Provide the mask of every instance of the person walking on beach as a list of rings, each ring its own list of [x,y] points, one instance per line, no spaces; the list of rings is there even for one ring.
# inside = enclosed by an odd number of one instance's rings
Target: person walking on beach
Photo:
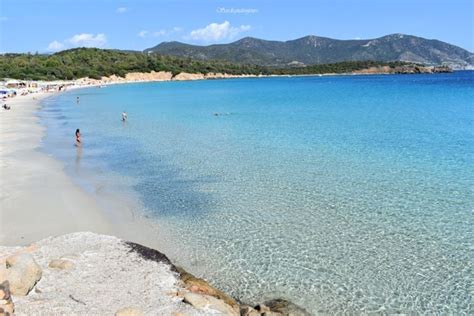
[[[122,113],[122,120],[124,123],[127,119],[127,114],[124,110]]]
[[[81,144],[81,136],[79,128],[78,130],[77,128],[75,133],[76,139],[76,146],[80,146]]]

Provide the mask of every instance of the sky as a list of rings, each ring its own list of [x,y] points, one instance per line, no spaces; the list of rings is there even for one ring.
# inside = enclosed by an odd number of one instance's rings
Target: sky
[[[474,0],[265,0],[258,1],[210,0],[41,0],[0,0],[0,52],[33,52],[47,53],[75,47],[90,47],[141,50],[154,46],[164,41],[178,41],[202,45],[231,42],[247,36],[271,40],[289,40],[309,35],[314,35],[340,39],[369,39],[395,33],[407,34],[444,41],[474,52]]]

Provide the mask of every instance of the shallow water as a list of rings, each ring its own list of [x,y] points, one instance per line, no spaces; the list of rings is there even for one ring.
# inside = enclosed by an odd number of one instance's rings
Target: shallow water
[[[65,162],[67,170],[89,191],[105,190],[136,194],[140,201],[137,210],[155,223],[161,249],[176,261],[243,301],[256,302],[266,298],[285,297],[315,313],[376,311],[414,313],[427,312],[472,313],[474,193],[473,162],[474,72],[460,72],[452,74],[427,75],[353,76],[240,79],[132,84],[77,90],[44,101],[40,115],[47,128],[43,149]],[[81,127],[84,145],[79,153],[72,145],[76,127]],[[129,122],[120,122],[122,110],[128,111]]]

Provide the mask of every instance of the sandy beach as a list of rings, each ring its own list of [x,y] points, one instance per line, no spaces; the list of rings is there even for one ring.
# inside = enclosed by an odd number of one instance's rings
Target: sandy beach
[[[1,180],[0,201],[0,245],[24,245],[49,236],[79,231],[90,231],[100,233],[112,233],[111,228],[94,199],[89,196],[73,183],[64,172],[61,163],[37,150],[44,134],[44,129],[39,123],[39,118],[34,115],[39,107],[40,100],[52,94],[43,93],[34,95],[22,96],[6,100],[12,110],[0,110],[0,176]]]

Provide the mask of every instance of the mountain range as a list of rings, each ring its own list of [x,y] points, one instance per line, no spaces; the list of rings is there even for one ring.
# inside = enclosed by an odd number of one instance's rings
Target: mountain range
[[[373,39],[340,40],[310,35],[298,39],[286,41],[273,41],[247,37],[228,44],[217,44],[205,46],[194,45],[178,42],[165,42],[143,51],[149,54],[155,53],[173,56],[191,58],[197,60],[221,60],[241,64],[250,64],[274,67],[304,67],[308,65],[333,63],[345,61],[360,61],[369,60],[386,62],[391,61],[400,61],[433,65],[446,65],[454,69],[474,69],[474,54],[460,47],[437,40],[402,34],[393,34]]]

